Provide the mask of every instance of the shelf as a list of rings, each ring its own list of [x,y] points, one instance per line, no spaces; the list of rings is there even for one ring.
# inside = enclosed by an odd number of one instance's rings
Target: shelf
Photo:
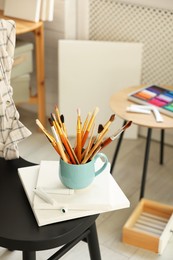
[[[0,18],[3,19],[14,20],[16,24],[16,35],[20,35],[31,32],[34,33],[35,38],[36,68],[36,80],[37,92],[36,96],[32,97],[30,97],[30,104],[36,103],[38,106],[38,119],[43,123],[41,124],[45,125],[45,82],[44,61],[44,25],[42,21],[36,22],[32,22],[21,19],[13,18],[15,17],[4,16],[2,10],[0,10]]]

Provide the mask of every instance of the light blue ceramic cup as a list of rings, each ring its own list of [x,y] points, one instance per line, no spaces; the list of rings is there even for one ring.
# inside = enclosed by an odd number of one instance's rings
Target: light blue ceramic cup
[[[60,159],[60,164],[59,177],[63,185],[69,188],[74,189],[81,189],[85,188],[91,184],[96,176],[103,172],[106,167],[108,163],[108,160],[106,155],[102,153],[98,153],[94,158],[94,159],[89,162],[85,164],[78,164],[80,165],[74,164],[69,164]],[[96,161],[98,158],[102,158],[103,163],[100,168],[96,171],[95,169],[95,165]]]

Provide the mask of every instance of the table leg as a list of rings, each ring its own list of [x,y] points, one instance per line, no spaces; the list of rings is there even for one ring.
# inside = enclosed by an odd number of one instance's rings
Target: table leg
[[[150,146],[151,139],[152,129],[150,128],[148,128],[147,138],[146,142],[146,146],[144,160],[143,170],[141,183],[140,198],[140,199],[144,197],[144,193],[146,180],[147,171],[148,163],[149,156]]]
[[[90,233],[87,238],[88,246],[90,254],[90,259],[93,260],[101,260],[100,248],[99,247],[98,239],[96,227],[96,224],[95,223],[89,228],[90,232]]]
[[[46,122],[45,111],[45,77],[44,58],[44,28],[42,23],[42,26],[41,26],[34,31],[35,35],[35,40],[36,58],[36,63],[37,89],[38,116],[39,119],[45,127]]]
[[[112,174],[115,164],[119,151],[122,140],[123,139],[124,131],[123,131],[120,136],[118,140],[118,141],[114,154],[113,159],[111,165],[111,171],[110,169],[111,174]],[[125,120],[123,125],[125,125],[127,121],[126,122]]]
[[[26,260],[36,260],[36,252],[34,251],[23,251],[23,258],[21,259]]]
[[[160,148],[160,164],[163,165],[164,155],[164,135],[165,137],[164,133],[164,129],[161,129],[161,133]]]

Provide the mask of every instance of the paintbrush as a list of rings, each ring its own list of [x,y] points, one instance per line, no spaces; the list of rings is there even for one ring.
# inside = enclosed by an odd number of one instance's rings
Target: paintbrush
[[[64,127],[62,126],[62,122],[60,116],[59,110],[57,104],[55,107],[55,112],[57,119],[58,124],[59,122],[60,127]]]
[[[39,120],[37,119],[36,118],[36,123],[46,136],[47,137],[49,141],[52,145],[59,155],[60,155],[60,152],[56,142],[53,136],[50,134],[49,133],[43,126]]]
[[[79,164],[79,162],[75,155],[75,154],[70,144],[63,131],[56,120],[56,118],[54,114],[55,113],[51,113],[51,117],[53,121],[53,125],[54,123],[57,128],[58,133],[64,146],[66,150],[68,155],[69,155],[70,159],[73,164],[77,164],[75,163]]]
[[[98,141],[100,133],[101,133],[104,128],[102,124],[99,124],[97,133],[98,133],[96,137],[95,138],[94,142],[92,143],[94,144]]]
[[[49,139],[53,141],[54,140],[55,140],[53,136],[49,133],[41,123],[38,118],[37,120],[36,118],[36,123],[39,127]]]
[[[95,124],[93,124],[93,126],[91,130],[90,138],[86,149],[85,148],[83,155],[82,153],[82,157],[83,159],[81,160],[85,160],[85,159],[88,154],[88,153],[92,146],[94,141],[93,133],[94,133]]]
[[[115,118],[115,114],[111,115],[111,116],[108,121],[103,127],[103,128],[98,137],[98,141],[101,135],[102,135],[102,131],[104,134],[104,130],[105,132],[107,128],[108,129],[111,124],[114,120]]]
[[[91,161],[95,156],[101,149],[100,145],[93,153],[91,157],[90,158]]]
[[[58,134],[57,133],[53,123],[53,120],[50,118],[48,119],[51,127],[52,132],[54,136],[59,150],[61,158],[67,163],[69,163],[69,161],[64,151],[63,146]]]
[[[81,131],[81,121],[80,110],[78,107],[77,112],[77,143],[76,150],[77,156],[79,163],[81,162],[81,158],[82,146]]]
[[[115,114],[112,114],[109,119],[108,121],[104,126],[104,128],[108,128],[112,122],[113,122],[115,118]]]
[[[60,115],[60,117],[62,125],[63,130],[67,137],[67,130],[65,124],[64,115]]]
[[[104,134],[103,132],[99,139],[94,145],[91,149],[88,154],[82,162],[82,164],[83,164],[90,160],[92,157],[95,151],[100,145],[101,144],[105,134],[107,133],[108,129],[105,129]]]
[[[128,121],[122,128],[117,131],[116,132],[116,133],[112,135],[112,136],[108,138],[104,141],[103,142],[101,145],[101,149],[102,149],[113,141],[123,132],[131,125],[132,121]]]
[[[82,139],[83,137],[83,136],[86,130],[89,119],[91,115],[90,111],[87,115],[87,116],[83,125],[81,133],[82,133]]]
[[[82,148],[83,148],[87,139],[92,126],[94,122],[96,116],[99,110],[99,109],[100,108],[96,107],[90,119],[86,130],[83,136],[82,141]]]

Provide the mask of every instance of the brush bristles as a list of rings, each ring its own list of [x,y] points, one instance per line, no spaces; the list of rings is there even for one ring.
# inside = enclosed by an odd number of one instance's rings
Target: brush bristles
[[[93,115],[96,116],[99,111],[99,108],[97,106],[94,111]]]
[[[61,115],[60,118],[62,123],[64,123],[64,115]]]
[[[51,117],[53,121],[56,121],[56,117],[54,113],[51,113]]]
[[[80,108],[77,108],[77,115],[80,116],[81,115]]]
[[[126,125],[125,124],[124,129],[128,128],[132,123],[132,121],[128,121]]]
[[[48,120],[50,124],[50,126],[53,126],[53,120],[50,118],[48,118]]]
[[[43,125],[41,123],[37,118],[36,120],[36,124],[42,129],[44,129]]]
[[[100,132],[104,129],[103,125],[100,124],[98,128],[98,133],[102,133]]]
[[[115,114],[113,114],[112,116],[111,114],[110,121],[113,122],[115,118]]]

